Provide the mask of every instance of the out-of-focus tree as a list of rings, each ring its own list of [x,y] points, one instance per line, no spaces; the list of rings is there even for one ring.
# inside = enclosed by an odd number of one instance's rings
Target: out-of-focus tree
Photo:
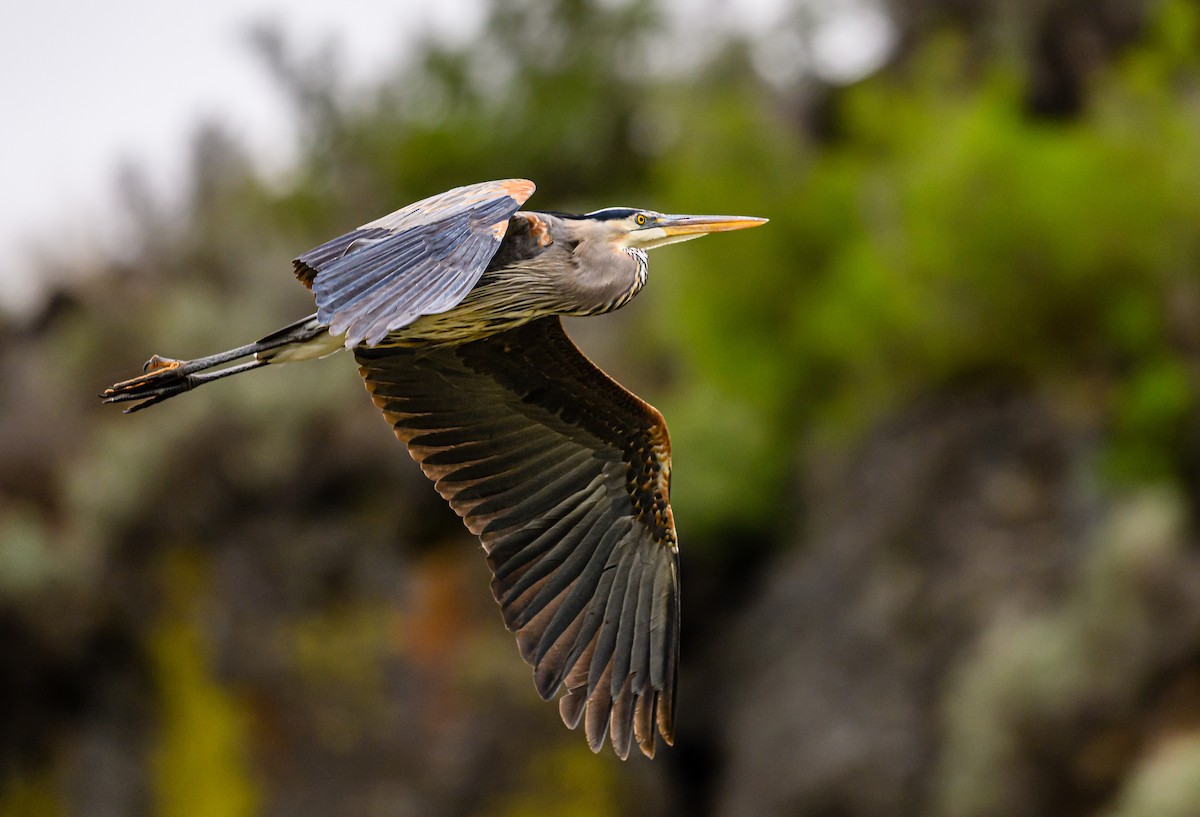
[[[1144,31],[1147,22],[1160,4],[1144,0],[1022,0],[1018,2],[987,0],[884,0],[899,31],[897,56],[918,54],[930,33],[951,27],[971,38],[976,65],[985,65],[997,58],[1012,60],[1024,70],[1024,95],[1032,113],[1068,118],[1083,111],[1090,82]]]

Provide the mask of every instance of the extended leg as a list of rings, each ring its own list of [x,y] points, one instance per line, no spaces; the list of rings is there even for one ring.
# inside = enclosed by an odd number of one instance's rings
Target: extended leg
[[[106,389],[101,395],[104,402],[111,403],[139,400],[143,401],[125,409],[125,413],[131,413],[148,407],[176,395],[192,389],[201,384],[270,364],[268,360],[256,359],[213,372],[190,374],[197,371],[196,361],[175,361],[154,357],[169,364],[158,368],[152,368],[141,376],[118,383]]]
[[[320,344],[327,334],[326,328],[318,323],[315,316],[310,316],[253,343],[213,355],[191,360],[177,360],[154,355],[144,366],[142,375],[118,383],[104,390],[100,396],[107,403],[142,401],[126,409],[127,413],[137,411],[194,388],[202,384],[267,365],[284,348],[299,348],[314,342]],[[252,355],[254,359],[226,368],[207,371]],[[324,344],[319,351],[329,344]]]

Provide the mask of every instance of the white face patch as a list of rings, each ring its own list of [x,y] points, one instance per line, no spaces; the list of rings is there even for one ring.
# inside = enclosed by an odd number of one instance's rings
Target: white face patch
[[[625,247],[647,250],[700,237],[704,233],[681,234],[669,235],[662,227],[652,227],[633,231],[626,236]]]

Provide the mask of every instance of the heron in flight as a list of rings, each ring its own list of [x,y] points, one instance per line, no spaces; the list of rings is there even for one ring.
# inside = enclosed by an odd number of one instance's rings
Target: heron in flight
[[[295,275],[313,292],[318,312],[253,343],[193,361],[152,356],[141,375],[104,390],[106,402],[137,401],[126,411],[136,411],[216,379],[278,363],[323,357],[345,347],[353,353],[372,399],[436,488],[482,543],[491,570],[494,595],[545,700],[559,696],[560,715],[571,730],[583,722],[589,747],[598,752],[607,737],[622,760],[635,742],[646,756],[653,756],[657,735],[673,743],[679,632],[678,548],[669,498],[670,444],[662,414],[594,366],[566,336],[559,317],[606,314],[629,302],[647,282],[647,250],[711,233],[758,226],[762,218],[676,215],[616,206],[581,215],[519,210],[535,188],[531,181],[515,179],[468,185],[419,201],[312,249],[294,261]]]

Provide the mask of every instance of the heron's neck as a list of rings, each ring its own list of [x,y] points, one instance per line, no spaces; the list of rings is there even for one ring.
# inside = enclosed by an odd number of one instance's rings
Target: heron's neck
[[[648,255],[644,249],[636,248],[626,248],[622,250],[631,257],[635,266],[633,279],[625,290],[602,311],[609,312],[627,304],[646,284],[648,276]]]
[[[638,248],[628,248],[624,251],[629,254],[634,260],[636,265],[636,283],[632,294],[636,294],[646,283],[648,275],[648,255],[646,250]]]

